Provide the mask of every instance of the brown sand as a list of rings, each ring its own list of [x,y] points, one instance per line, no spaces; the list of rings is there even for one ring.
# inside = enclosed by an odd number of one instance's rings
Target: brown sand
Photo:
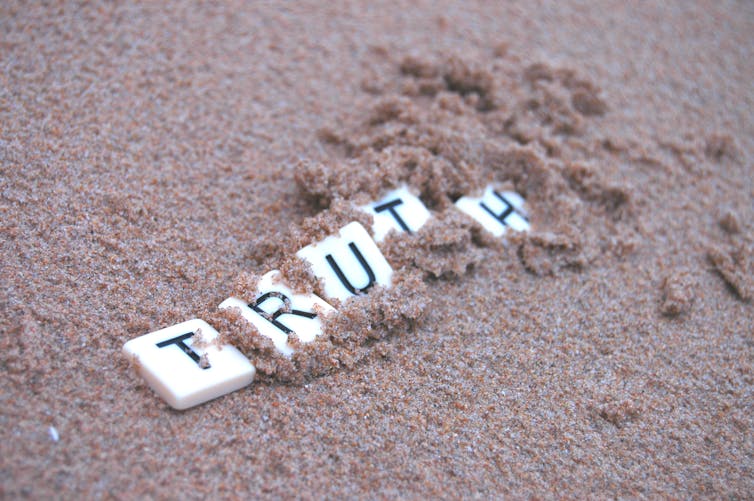
[[[749,497],[754,490],[754,225],[753,142],[754,8],[746,1],[626,5],[622,2],[523,2],[511,5],[430,3],[340,4],[102,7],[8,5],[0,6],[0,243],[2,247],[0,496],[5,497],[329,497],[496,497],[502,494],[577,497]],[[360,215],[350,208],[404,181],[419,191],[435,217],[417,236],[393,236],[381,247],[396,271],[396,286],[343,304],[323,336],[287,361],[234,314],[215,310],[225,296],[251,294],[255,277],[279,266],[293,283],[317,291],[305,268],[291,259],[296,250]],[[126,340],[199,315],[210,321],[257,364],[259,380],[245,389],[183,413],[169,409],[128,366],[119,349]],[[452,201],[492,181],[506,184],[526,196],[534,231],[501,244],[452,208]]]

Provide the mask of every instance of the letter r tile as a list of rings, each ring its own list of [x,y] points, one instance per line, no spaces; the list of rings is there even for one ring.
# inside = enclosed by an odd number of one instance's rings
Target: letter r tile
[[[302,343],[312,342],[323,331],[320,316],[335,311],[333,307],[314,294],[297,294],[280,281],[280,271],[273,270],[262,277],[257,285],[259,294],[250,305],[240,299],[232,297],[225,300],[218,307],[222,309],[237,307],[245,319],[253,324],[262,335],[271,339],[278,351],[287,357],[291,357],[293,350],[288,343],[288,335],[294,332]]]
[[[298,257],[308,262],[315,276],[323,280],[325,295],[342,301],[366,291],[376,284],[389,287],[393,271],[375,243],[361,224],[357,222],[351,222],[339,230],[339,234],[329,236],[321,241],[305,247],[297,252]]]
[[[123,353],[127,356],[135,358],[138,371],[153,390],[175,409],[187,409],[244,387],[252,382],[255,374],[255,368],[244,355],[235,348],[229,345],[218,346],[212,343],[219,335],[217,331],[201,319],[193,319],[131,340],[124,344]],[[200,337],[202,342],[196,343]]]

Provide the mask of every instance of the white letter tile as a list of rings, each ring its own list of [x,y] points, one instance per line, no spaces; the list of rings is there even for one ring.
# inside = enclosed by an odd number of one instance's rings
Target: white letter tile
[[[375,241],[379,242],[383,241],[389,231],[393,229],[399,232],[405,232],[412,233],[418,231],[427,221],[431,216],[429,212],[419,198],[410,193],[405,185],[391,192],[379,201],[360,208],[371,214],[374,219],[372,229]]]
[[[524,199],[516,193],[511,191],[501,192],[494,190],[492,186],[488,186],[481,198],[464,196],[455,202],[456,207],[473,218],[494,235],[499,237],[503,235],[508,227],[516,231],[527,231],[531,228],[524,207]]]
[[[367,290],[377,283],[387,287],[391,286],[392,269],[363,226],[356,222],[352,222],[339,230],[338,236],[328,236],[323,240],[305,247],[297,252],[297,256],[305,260],[310,264],[314,275],[324,281],[325,293],[328,297],[344,300]]]
[[[228,298],[218,306],[222,309],[236,307],[240,309],[242,316],[254,325],[261,334],[271,339],[277,350],[285,356],[290,357],[294,351],[288,344],[288,336],[291,332],[295,332],[300,341],[304,343],[313,341],[315,337],[322,333],[322,325],[320,315],[335,311],[333,307],[314,294],[296,294],[288,287],[280,282],[280,271],[274,270],[262,276],[257,286],[260,293],[250,305],[237,298]]]
[[[123,347],[123,351],[126,356],[135,357],[140,375],[146,380],[150,387],[175,409],[187,409],[244,387],[252,382],[256,369],[243,354],[230,345],[206,345],[218,337],[219,333],[202,319],[194,319],[129,340]],[[193,346],[201,332],[201,346]]]

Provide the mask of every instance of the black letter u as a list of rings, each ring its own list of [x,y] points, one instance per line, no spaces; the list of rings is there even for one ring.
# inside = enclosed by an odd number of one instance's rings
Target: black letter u
[[[350,292],[355,295],[359,293],[365,292],[374,285],[375,277],[373,270],[366,261],[355,243],[351,242],[348,246],[366,272],[368,279],[368,283],[364,286],[358,289],[353,286],[334,259],[330,253],[326,257],[327,261],[345,288]]]

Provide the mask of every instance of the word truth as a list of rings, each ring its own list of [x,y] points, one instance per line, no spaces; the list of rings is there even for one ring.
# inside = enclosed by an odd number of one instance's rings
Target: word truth
[[[216,342],[220,333],[203,320],[196,318],[129,340],[123,347],[124,354],[133,360],[138,371],[156,393],[175,409],[187,409],[244,387],[252,382],[256,371],[254,366],[236,347]],[[420,199],[404,186],[389,193],[381,200],[360,208],[373,216],[371,235],[359,222],[350,222],[337,233],[297,251],[296,256],[308,263],[314,277],[322,281],[324,296],[342,301],[367,292],[377,284],[384,287],[391,287],[393,270],[377,245],[392,231],[414,234],[431,218],[431,214]],[[258,295],[250,304],[233,296],[220,303],[220,309],[237,308],[245,320],[251,323],[261,335],[268,337],[283,356],[291,358],[295,350],[288,344],[288,338],[293,332],[302,343],[310,343],[323,332],[321,318],[327,315],[337,315],[337,310],[321,298],[313,294],[297,293],[284,283],[279,270],[273,270],[263,276],[257,285]],[[488,185],[481,197],[461,197],[454,205],[496,236],[501,238],[508,228],[517,231],[528,231],[530,227],[521,196],[513,192],[501,192]]]

